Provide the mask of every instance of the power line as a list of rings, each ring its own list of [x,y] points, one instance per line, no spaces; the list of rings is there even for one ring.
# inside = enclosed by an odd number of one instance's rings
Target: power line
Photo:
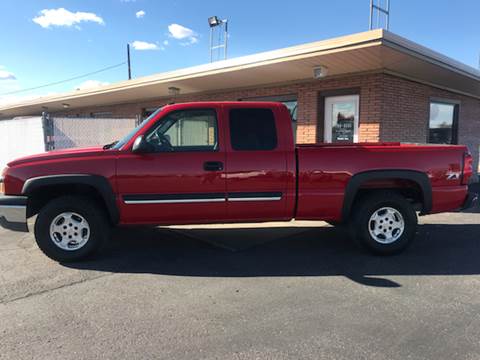
[[[89,73],[84,74],[67,79],[50,83],[38,86],[25,89],[18,90],[1,94],[0,95],[0,96],[17,94],[18,93],[25,92],[38,89],[47,87],[57,85],[68,82],[86,77],[119,67],[126,64],[125,60],[124,62],[120,63],[97,70]]]

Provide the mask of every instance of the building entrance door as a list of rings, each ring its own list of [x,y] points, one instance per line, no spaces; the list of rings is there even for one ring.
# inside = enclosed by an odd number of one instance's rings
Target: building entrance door
[[[350,95],[346,96],[334,96],[325,98],[325,111],[324,134],[324,141],[327,143],[358,142],[359,112],[359,95]]]

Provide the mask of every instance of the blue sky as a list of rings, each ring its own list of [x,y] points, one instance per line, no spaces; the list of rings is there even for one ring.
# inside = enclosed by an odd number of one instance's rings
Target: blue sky
[[[73,0],[69,1],[25,0],[0,0],[0,100],[70,91],[82,85],[91,86],[101,83],[110,83],[127,79],[127,70],[125,66],[59,85],[1,98],[2,94],[73,77],[126,61],[126,43],[136,44],[137,50],[132,49],[132,71],[136,77],[209,62],[208,47],[209,39],[208,16],[215,15],[230,20],[230,39],[229,58],[368,30],[369,0],[348,0],[334,1],[326,0],[266,1],[172,0]],[[391,0],[391,31],[477,68],[480,48],[480,31],[478,19],[480,0],[422,0]]]

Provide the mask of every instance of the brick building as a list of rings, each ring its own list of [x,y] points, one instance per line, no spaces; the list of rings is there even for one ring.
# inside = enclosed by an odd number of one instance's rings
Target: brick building
[[[39,114],[45,111],[57,116],[100,118],[121,116],[143,118],[159,106],[171,102],[210,100],[271,100],[283,102],[292,110],[297,143],[334,142],[362,142],[395,141],[423,143],[456,143],[468,145],[478,164],[480,137],[480,71],[384,30],[374,30],[367,32],[175,71],[122,82],[98,88],[53,96],[0,108],[0,118]]]

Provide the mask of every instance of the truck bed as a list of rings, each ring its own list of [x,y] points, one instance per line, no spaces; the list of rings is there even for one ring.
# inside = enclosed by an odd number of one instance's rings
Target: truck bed
[[[466,150],[465,146],[445,145],[429,145],[396,143],[334,144],[297,145],[298,171],[298,198],[296,219],[316,218],[314,214],[321,214],[323,218],[335,220],[340,218],[345,198],[346,188],[352,176],[373,171],[393,171],[398,170],[425,173],[432,188],[432,206],[430,212],[440,212],[450,209],[454,206],[460,207],[465,199],[466,185],[461,185],[462,157]],[[363,185],[389,188],[390,184],[388,180]]]

